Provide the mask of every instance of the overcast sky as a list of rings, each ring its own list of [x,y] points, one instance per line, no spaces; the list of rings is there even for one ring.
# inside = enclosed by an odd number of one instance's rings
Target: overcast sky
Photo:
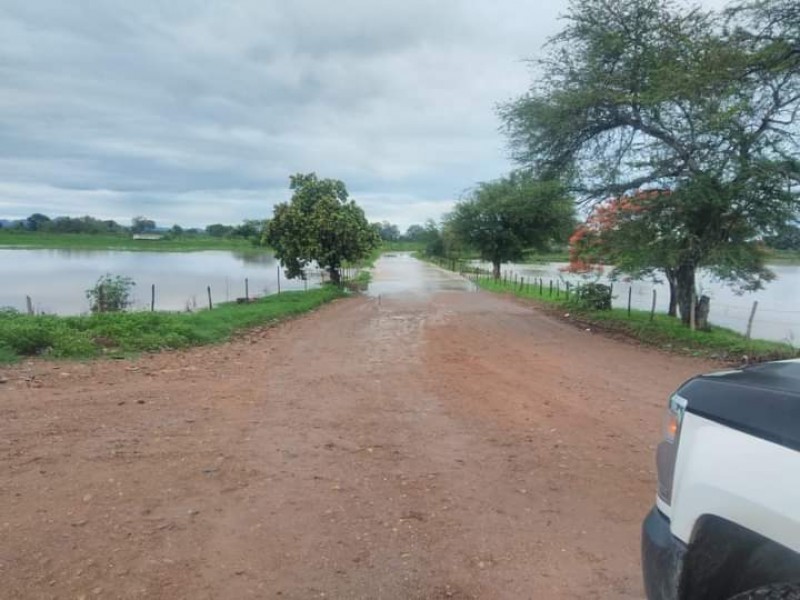
[[[139,213],[164,224],[201,225],[269,216],[273,203],[289,198],[288,174],[315,171],[322,177],[341,178],[372,221],[385,219],[403,226],[441,216],[468,186],[504,174],[510,167],[495,111],[496,104],[525,92],[532,74],[524,59],[538,56],[546,38],[556,32],[567,0],[437,0],[336,0],[93,0],[0,0],[0,217],[22,218],[34,212],[77,216],[85,214],[126,222]]]

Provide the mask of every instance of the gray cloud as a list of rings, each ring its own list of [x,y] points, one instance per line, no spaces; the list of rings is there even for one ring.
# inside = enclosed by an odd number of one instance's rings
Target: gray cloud
[[[546,38],[558,29],[557,17],[566,1],[477,3],[467,0],[380,2],[364,0],[236,1],[176,0],[172,1],[6,0],[0,15],[0,216],[19,217],[38,211],[53,214],[88,214],[125,221],[144,213],[162,223],[198,225],[266,216],[275,202],[287,198],[288,174],[305,170],[344,180],[372,220],[388,219],[403,226],[439,216],[475,181],[496,177],[509,168],[493,106],[524,91],[531,79],[523,58],[535,56]]]

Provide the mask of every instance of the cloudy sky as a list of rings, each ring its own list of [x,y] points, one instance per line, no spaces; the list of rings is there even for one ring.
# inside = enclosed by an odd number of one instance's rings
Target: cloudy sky
[[[537,56],[546,38],[556,32],[567,0],[437,0],[336,0],[0,0],[0,218],[19,218],[38,211],[51,215],[91,215],[126,222],[142,213],[162,224],[202,225],[268,216],[274,203],[288,198],[288,174],[308,171],[344,180],[371,220],[388,220],[403,226],[441,216],[472,183],[496,177],[510,168],[494,105],[526,91],[532,73],[523,59]]]

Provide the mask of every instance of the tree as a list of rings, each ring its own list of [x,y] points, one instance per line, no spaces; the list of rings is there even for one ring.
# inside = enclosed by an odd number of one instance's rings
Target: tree
[[[229,236],[234,232],[234,227],[218,223],[206,226],[205,231],[208,236],[220,238]]]
[[[522,258],[524,250],[530,248],[545,250],[551,243],[565,240],[574,222],[574,205],[559,182],[536,180],[527,172],[515,172],[498,180],[479,184],[466,199],[458,203],[446,221],[446,229],[451,231],[457,240],[478,251],[483,259],[492,263],[494,278],[499,278],[502,263]]]
[[[401,236],[398,226],[389,222],[384,220],[383,222],[374,224],[375,227],[382,241],[394,242],[399,240]]]
[[[146,218],[142,216],[137,216],[132,219],[132,223],[131,232],[135,234],[139,233],[143,233],[152,231],[156,229],[156,225],[155,221]]]
[[[268,222],[264,235],[264,242],[272,248],[283,265],[288,278],[305,277],[305,268],[313,263],[328,271],[332,282],[338,284],[340,280],[340,269],[345,262],[356,262],[365,258],[379,245],[380,239],[368,222],[362,209],[350,198],[344,183],[333,179],[319,179],[315,173],[294,175],[290,177],[290,189],[294,191],[291,200],[274,206],[274,218]]]
[[[174,237],[179,237],[184,234],[184,229],[178,224],[174,224],[169,230],[169,234]]]
[[[653,190],[611,199],[595,206],[586,221],[577,228],[570,239],[570,270],[574,272],[587,272],[604,265],[613,265],[612,278],[622,273],[635,278],[663,275],[670,288],[669,316],[676,316],[679,302],[678,278],[680,265],[686,261],[685,252],[692,250],[687,241],[686,223],[692,224],[693,218],[680,212],[687,207],[686,203],[672,201],[670,190]],[[750,230],[729,224],[731,248],[739,248],[738,256],[728,249],[723,256],[710,254],[697,264],[717,277],[738,287],[741,291],[752,289],[773,277],[763,264],[766,252],[761,241],[752,238]]]
[[[771,235],[765,239],[765,243],[771,248],[778,250],[787,250],[796,251],[800,250],[800,227],[795,223],[786,223]]]
[[[264,226],[265,225],[263,220],[251,219],[246,219],[241,224],[234,227],[231,235],[235,237],[239,237],[244,239],[251,240],[254,244],[258,244],[262,238]]]
[[[800,106],[800,26],[795,2],[788,0],[758,0],[726,12],[727,24],[719,27],[720,15],[696,9],[689,11],[669,0],[632,0],[622,3],[599,0],[573,0],[568,13],[566,27],[553,41],[553,51],[542,64],[545,74],[540,85],[500,110],[516,160],[540,173],[562,176],[589,203],[650,187],[672,189],[671,195],[660,198],[646,213],[653,219],[668,219],[676,234],[670,238],[675,254],[674,277],[677,299],[683,321],[689,324],[697,269],[708,266],[725,281],[755,290],[771,277],[756,239],[776,229],[795,213],[800,169],[793,156],[797,142],[796,116]]]
[[[47,225],[52,220],[47,216],[40,213],[35,213],[26,218],[26,228],[31,231],[39,231],[45,229]]]
[[[404,240],[412,242],[418,242],[424,240],[425,233],[425,229],[422,225],[414,224],[408,227],[404,235],[402,236]]]

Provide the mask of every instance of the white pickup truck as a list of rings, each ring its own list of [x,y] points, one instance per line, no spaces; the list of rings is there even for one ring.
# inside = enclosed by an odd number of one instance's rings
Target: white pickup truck
[[[782,361],[697,377],[682,385],[669,400],[664,439],[657,449],[658,487],[656,505],[644,521],[642,540],[642,564],[648,600],[778,600],[800,600],[800,361]]]

